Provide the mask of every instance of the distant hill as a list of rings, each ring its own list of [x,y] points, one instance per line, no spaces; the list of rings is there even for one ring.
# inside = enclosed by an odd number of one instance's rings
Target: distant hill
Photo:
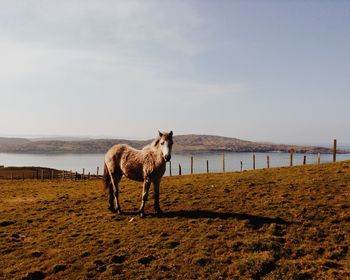
[[[4,152],[9,151],[16,150],[16,146],[17,147],[28,144],[31,142],[30,140],[22,138],[14,138],[0,137],[0,152]]]
[[[10,138],[0,137],[0,152],[7,153],[105,153],[111,147],[116,144],[125,143],[135,148],[139,149],[153,141],[153,139],[149,140],[136,140],[114,139],[97,139],[81,140],[75,139],[70,141],[56,140],[48,139],[50,140],[33,140],[21,138]],[[235,138],[207,135],[179,135],[174,137],[174,144],[173,151],[176,153],[190,153],[213,152],[220,152],[224,151],[231,152],[288,152],[291,145],[256,142],[248,141]],[[322,147],[306,146],[301,146],[295,145],[294,150],[298,153],[332,153],[331,149]],[[345,151],[339,151],[339,153],[345,153]]]
[[[0,143],[1,147],[3,145],[17,145],[24,144],[30,142],[30,140],[23,138],[14,138],[4,137],[0,137]]]

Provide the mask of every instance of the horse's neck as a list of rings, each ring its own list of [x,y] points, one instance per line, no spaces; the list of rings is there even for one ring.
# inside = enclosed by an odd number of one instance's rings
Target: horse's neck
[[[153,141],[153,142],[146,146],[142,149],[146,154],[148,153],[152,153],[155,161],[155,164],[158,166],[164,165],[165,163],[165,161],[162,152],[161,147],[159,143],[159,139],[158,138]]]
[[[164,160],[162,152],[160,148],[155,147],[154,152],[155,155],[158,163],[163,163]]]
[[[148,153],[152,153],[154,155],[154,159],[155,159],[157,165],[161,165],[165,163],[165,161],[163,157],[162,152],[159,146],[147,146],[149,147],[145,147],[145,149]]]

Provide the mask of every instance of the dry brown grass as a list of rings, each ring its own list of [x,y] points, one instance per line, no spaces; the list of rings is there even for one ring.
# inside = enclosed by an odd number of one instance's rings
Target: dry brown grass
[[[335,164],[314,165],[234,173],[169,177],[163,179],[161,190],[161,205],[165,214],[161,217],[155,216],[151,199],[146,206],[147,219],[140,219],[136,213],[140,203],[141,188],[139,183],[122,179],[121,205],[126,214],[119,216],[107,211],[107,193],[102,191],[102,182],[98,180],[84,181],[0,181],[0,279],[28,279],[32,276],[43,276],[47,279],[237,279],[350,279],[350,256],[349,252],[350,218],[350,161]]]

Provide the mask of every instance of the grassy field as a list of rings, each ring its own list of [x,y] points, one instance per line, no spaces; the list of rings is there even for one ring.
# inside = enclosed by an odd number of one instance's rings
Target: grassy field
[[[136,213],[140,203],[141,185],[123,178],[121,184],[121,205],[126,214],[118,216],[107,211],[107,193],[102,190],[101,180],[79,181],[40,181],[34,180],[0,181],[0,279],[107,279],[350,279],[350,161],[341,163],[268,169],[236,173],[182,176],[164,178],[161,188],[161,206],[165,214],[160,217],[154,215],[152,199],[146,206],[147,217],[141,220]]]

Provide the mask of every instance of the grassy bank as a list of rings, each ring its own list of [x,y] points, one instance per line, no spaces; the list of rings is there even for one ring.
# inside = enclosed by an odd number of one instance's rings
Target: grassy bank
[[[239,279],[350,279],[350,161],[333,164],[313,165],[252,171],[239,173],[181,176],[164,178],[161,187],[161,206],[165,214],[160,217],[154,215],[152,199],[146,206],[147,218],[142,219],[137,216],[141,192],[140,184],[124,179],[121,183],[121,205],[126,214],[118,216],[107,211],[107,193],[102,190],[101,180],[79,181],[0,181],[0,279],[29,279],[34,275],[48,279]]]

